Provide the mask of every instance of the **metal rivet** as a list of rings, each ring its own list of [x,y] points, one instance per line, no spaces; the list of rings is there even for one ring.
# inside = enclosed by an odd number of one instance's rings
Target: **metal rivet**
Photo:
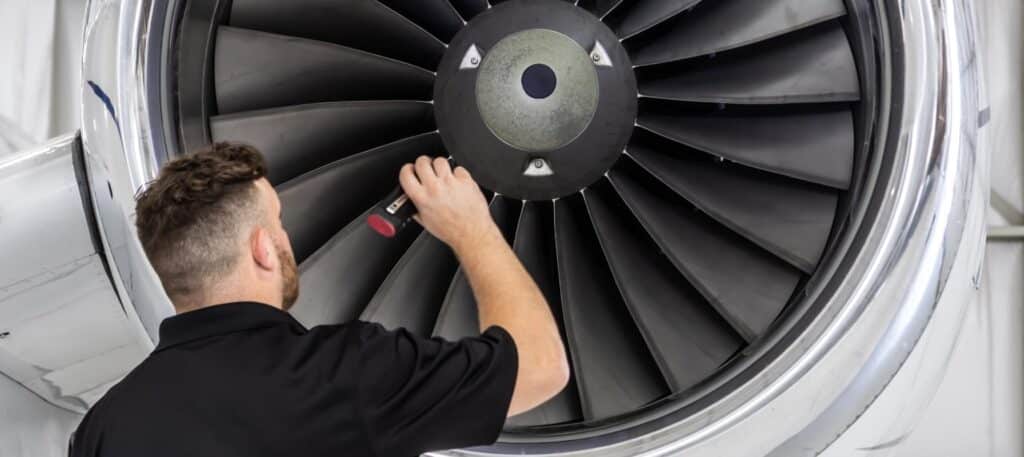
[[[550,166],[544,158],[535,158],[530,160],[523,174],[530,177],[549,176],[553,175],[554,173]]]
[[[477,46],[475,45],[470,45],[462,59],[459,68],[461,70],[477,69],[482,59],[482,54]]]
[[[603,67],[609,67],[613,66],[613,62],[607,51],[599,41],[596,41],[590,54],[591,58],[595,65]]]

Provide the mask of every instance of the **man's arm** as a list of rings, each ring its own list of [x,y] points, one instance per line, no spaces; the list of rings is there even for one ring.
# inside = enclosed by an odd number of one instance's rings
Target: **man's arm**
[[[538,406],[560,392],[568,382],[569,368],[563,343],[546,299],[507,243],[491,217],[486,200],[470,174],[462,166],[452,170],[446,159],[431,159],[425,156],[403,168],[400,177],[402,187],[419,211],[417,219],[432,235],[451,246],[459,259],[472,287],[478,305],[481,331],[493,325],[503,327],[512,337],[517,347],[519,368],[508,415],[516,415]]]

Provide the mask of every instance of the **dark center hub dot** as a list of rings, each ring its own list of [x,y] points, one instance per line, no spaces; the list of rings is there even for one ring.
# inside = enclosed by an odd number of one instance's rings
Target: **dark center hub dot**
[[[451,41],[438,68],[434,92],[434,116],[446,150],[459,164],[470,170],[481,186],[506,197],[532,201],[548,201],[574,194],[600,180],[618,160],[632,134],[637,111],[637,86],[630,59],[615,33],[595,16],[571,2],[528,0],[499,3],[474,17]],[[591,52],[599,52],[601,59],[595,62]]]
[[[535,64],[528,67],[522,74],[521,80],[524,91],[531,97],[535,99],[544,99],[551,95],[555,90],[557,83],[557,78],[554,72],[549,66],[542,64]]]

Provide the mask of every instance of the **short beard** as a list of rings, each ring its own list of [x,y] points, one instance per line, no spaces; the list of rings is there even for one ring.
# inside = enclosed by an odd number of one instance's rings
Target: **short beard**
[[[275,248],[281,268],[282,286],[282,309],[286,311],[290,310],[297,300],[299,296],[299,280],[296,262],[293,256],[288,252],[275,243]]]

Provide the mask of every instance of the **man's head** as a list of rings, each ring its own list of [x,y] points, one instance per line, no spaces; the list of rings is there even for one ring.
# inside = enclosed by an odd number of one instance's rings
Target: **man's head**
[[[237,144],[219,143],[167,163],[155,181],[137,197],[136,225],[141,242],[168,295],[179,312],[226,302],[243,301],[259,301],[288,310],[299,296],[297,270],[289,239],[280,220],[280,202],[275,191],[265,177],[267,170],[262,156],[255,148]]]

